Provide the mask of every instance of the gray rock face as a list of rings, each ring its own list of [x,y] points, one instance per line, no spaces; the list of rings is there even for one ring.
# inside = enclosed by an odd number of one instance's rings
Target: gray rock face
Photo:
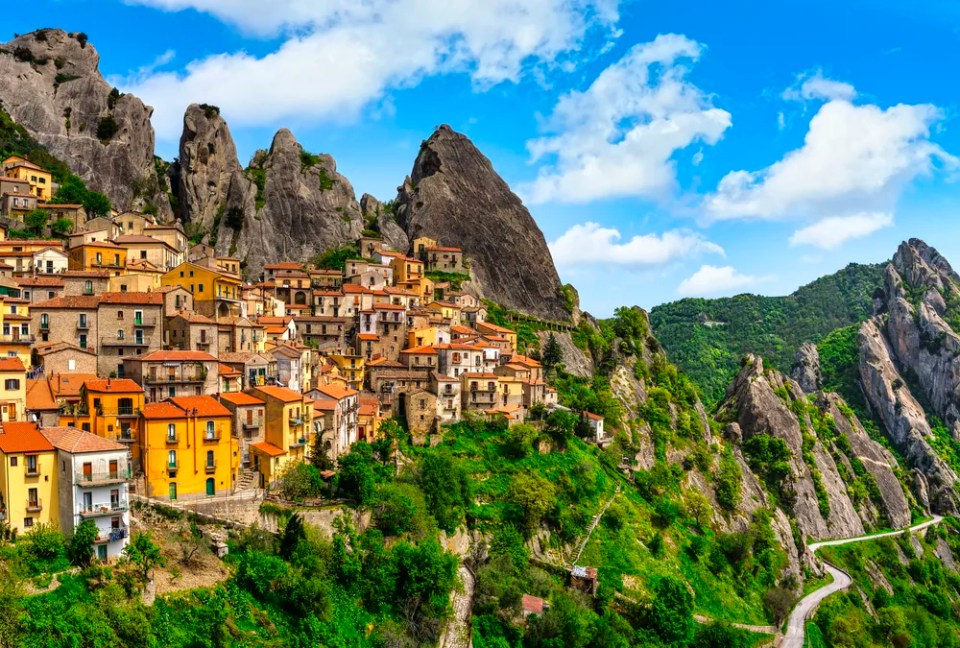
[[[361,211],[365,219],[374,221],[385,243],[394,249],[406,252],[411,247],[407,234],[397,222],[394,214],[386,210],[385,206],[373,196],[365,193],[361,198],[360,203]]]
[[[179,170],[177,176],[178,217],[183,221],[193,223],[207,230],[211,229],[218,215],[236,214],[234,210],[239,209],[245,212],[255,204],[256,187],[254,182],[243,173],[229,128],[216,107],[193,104],[186,109],[179,151]]]
[[[796,381],[804,392],[810,394],[817,392],[821,386],[821,375],[819,354],[816,346],[811,343],[803,343],[797,352],[791,374],[792,379]]]
[[[811,468],[803,458],[804,432],[813,429],[808,419],[801,421],[776,391],[786,390],[789,400],[806,399],[798,384],[776,372],[764,371],[762,359],[751,356],[729,391],[723,409],[735,411],[745,443],[758,434],[783,439],[790,450],[790,475],[786,478],[794,497],[791,511],[801,533],[809,539],[856,536],[864,532],[863,524],[841,478],[833,458],[817,437],[809,450],[814,464]],[[818,470],[830,504],[828,516],[824,517],[820,512],[812,468]]]
[[[520,200],[467,137],[442,125],[421,147],[410,177],[398,190],[399,219],[411,240],[421,236],[428,236],[448,245],[461,247],[472,262],[472,272],[487,298],[508,307],[550,319],[569,320],[571,315],[563,307],[561,283],[542,233]]]
[[[879,316],[865,322],[859,332],[859,373],[863,390],[870,407],[881,421],[888,436],[905,458],[910,467],[922,473],[924,488],[915,490],[921,503],[929,497],[929,504],[935,512],[951,513],[957,510],[955,487],[957,476],[930,446],[931,431],[922,408],[911,393],[894,361],[894,350],[882,332],[883,322]]]
[[[262,208],[250,210],[249,199],[245,205],[241,229],[231,226],[241,222],[239,218],[221,220],[216,246],[218,253],[236,256],[245,261],[248,277],[259,277],[264,264],[285,260],[307,260],[317,252],[337,247],[356,240],[363,228],[359,205],[350,182],[337,172],[335,160],[329,155],[308,157],[301,155],[303,150],[290,131],[282,129],[276,133],[268,154],[255,156],[252,166],[261,169],[265,176]]]
[[[866,470],[874,479],[877,484],[883,504],[882,510],[877,512],[885,516],[884,520],[870,520],[877,526],[887,526],[894,529],[908,526],[911,521],[911,514],[906,495],[894,471],[898,464],[895,458],[888,450],[871,439],[857,417],[850,412],[842,398],[833,393],[823,393],[818,400],[818,407],[833,418],[837,431],[845,436],[850,445],[850,454],[860,460]]]
[[[95,48],[78,34],[70,34],[58,29],[43,29],[16,38],[0,47],[0,94],[5,110],[37,140],[62,161],[92,189],[106,194],[117,209],[142,209],[148,205],[155,205],[161,218],[168,219],[172,214],[165,190],[157,176],[154,163],[154,131],[149,121],[153,110],[133,95],[121,95],[106,82],[98,70],[99,56]],[[115,133],[103,142],[98,137],[98,127],[116,125]]]

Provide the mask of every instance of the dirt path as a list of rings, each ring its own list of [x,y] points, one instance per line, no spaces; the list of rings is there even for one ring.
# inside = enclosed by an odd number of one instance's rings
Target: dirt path
[[[743,624],[730,622],[721,622],[733,627],[761,634],[776,634],[780,631],[776,626]],[[694,614],[694,620],[699,623],[704,624],[712,623],[716,620],[702,615],[701,615]]]
[[[471,623],[474,586],[474,576],[465,566],[461,565],[458,572],[462,583],[462,589],[455,589],[451,594],[451,604],[453,611],[453,617],[447,625],[438,643],[438,648],[472,648],[472,632]]]
[[[790,616],[785,637],[779,648],[803,648],[805,623],[813,614],[820,603],[829,596],[850,586],[852,580],[847,573],[824,561],[825,568],[833,577],[833,582],[810,593],[799,601]],[[837,546],[917,532],[939,523],[944,518],[935,514],[932,519],[920,524],[903,529],[884,533],[837,540],[826,541],[810,544],[807,548],[813,553],[825,546]]]

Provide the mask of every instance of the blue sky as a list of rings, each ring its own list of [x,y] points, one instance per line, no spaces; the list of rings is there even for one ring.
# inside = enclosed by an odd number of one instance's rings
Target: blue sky
[[[622,304],[653,305],[688,295],[782,294],[852,261],[875,262],[889,258],[900,239],[922,237],[960,264],[960,130],[955,62],[960,40],[960,4],[948,0],[906,3],[885,0],[789,3],[754,0],[724,3],[687,0],[659,3],[606,0],[325,0],[275,0],[267,5],[249,0],[141,0],[133,1],[37,0],[5,8],[6,37],[48,25],[87,33],[101,55],[101,71],[124,91],[134,92],[154,106],[159,155],[175,157],[183,108],[192,101],[218,104],[232,128],[243,163],[281,127],[289,127],[308,150],[331,153],[356,189],[388,200],[409,170],[421,140],[442,122],[468,134],[527,203],[550,244],[561,276],[578,287],[584,309],[603,316]]]

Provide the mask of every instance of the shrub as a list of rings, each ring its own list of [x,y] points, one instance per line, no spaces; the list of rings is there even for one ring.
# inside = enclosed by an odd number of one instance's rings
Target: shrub
[[[98,122],[96,133],[97,138],[102,142],[108,142],[115,136],[119,129],[119,125],[111,114],[101,118]]]

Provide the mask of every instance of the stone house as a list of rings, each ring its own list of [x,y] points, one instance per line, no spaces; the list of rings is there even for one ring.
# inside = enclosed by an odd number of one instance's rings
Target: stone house
[[[450,424],[458,422],[461,418],[462,405],[461,401],[462,383],[460,379],[446,376],[435,371],[430,373],[430,391],[437,395],[437,403],[436,414],[440,424]]]
[[[60,275],[64,283],[64,296],[92,296],[107,292],[110,278],[110,273],[103,270],[68,270]]]
[[[53,299],[64,295],[64,280],[58,276],[34,275],[36,276],[25,277],[19,278],[18,283],[22,292],[22,298],[31,303]]]
[[[499,379],[495,373],[469,372],[461,375],[463,383],[461,395],[463,410],[484,410],[498,407],[498,397]]]
[[[332,455],[333,459],[348,451],[352,444],[359,440],[359,391],[338,385],[332,384],[320,386],[308,392],[307,396],[319,402],[332,402],[336,403],[334,410]]]
[[[209,353],[217,347],[218,333],[218,324],[210,318],[188,310],[184,310],[166,319],[165,342],[168,347],[185,351],[198,351]]]
[[[403,397],[405,417],[408,431],[415,436],[421,436],[433,433],[437,430],[437,417],[438,399],[436,395],[422,389],[405,393]]]
[[[97,374],[97,353],[90,349],[82,349],[76,343],[65,340],[60,340],[55,342],[41,343],[35,344],[33,350],[33,362],[34,366],[42,367],[44,373],[48,375],[74,372],[90,374]]]
[[[219,364],[216,358],[207,353],[195,351],[180,351],[162,350],[139,356],[128,357],[124,359],[124,374],[144,387],[146,402],[158,402],[168,398],[187,396],[213,395],[219,391]]]
[[[425,261],[427,272],[442,272],[462,274],[465,273],[465,268],[463,252],[460,248],[435,246],[426,248],[424,261]]]

